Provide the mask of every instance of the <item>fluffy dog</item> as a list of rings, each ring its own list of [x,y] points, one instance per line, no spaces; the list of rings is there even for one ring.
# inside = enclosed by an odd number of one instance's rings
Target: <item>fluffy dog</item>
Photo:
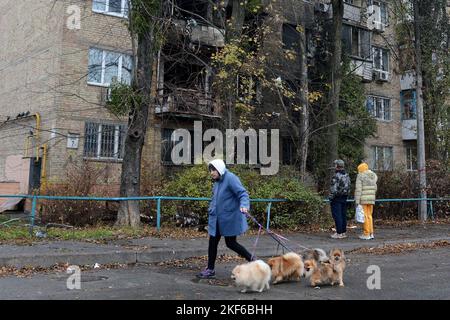
[[[314,287],[320,285],[333,285],[338,284],[342,287],[344,286],[343,279],[343,274],[346,266],[345,261],[344,252],[340,249],[332,249],[330,252],[330,256],[331,258],[329,262],[320,262],[313,259],[306,260],[304,263],[305,267],[305,276],[310,277],[310,285]]]
[[[271,269],[268,264],[261,260],[257,260],[245,264],[239,265],[234,268],[232,272],[231,278],[235,280],[235,284],[239,287],[245,287],[240,291],[243,293],[247,292],[247,290],[261,292],[266,288],[269,289],[269,282],[271,278]]]
[[[304,272],[304,265],[301,257],[297,254],[293,252],[288,253],[278,257],[273,257],[268,260],[268,264],[271,268],[272,274],[272,278],[274,279],[273,284],[279,283],[279,282],[293,279],[299,282]]]
[[[314,259],[317,262],[329,262],[329,258],[324,250],[319,248],[315,248],[315,249],[308,250],[303,253],[303,261]]]

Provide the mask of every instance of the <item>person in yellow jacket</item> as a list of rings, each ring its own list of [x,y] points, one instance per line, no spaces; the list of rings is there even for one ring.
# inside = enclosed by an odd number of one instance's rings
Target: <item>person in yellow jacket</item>
[[[365,221],[363,225],[363,235],[359,236],[360,239],[367,240],[374,239],[373,230],[373,222],[372,217],[374,204],[375,204],[377,188],[377,183],[378,177],[373,171],[369,170],[367,163],[361,163],[358,167],[358,174],[356,179],[355,194],[354,198],[355,200],[355,205],[362,205],[364,211]]]

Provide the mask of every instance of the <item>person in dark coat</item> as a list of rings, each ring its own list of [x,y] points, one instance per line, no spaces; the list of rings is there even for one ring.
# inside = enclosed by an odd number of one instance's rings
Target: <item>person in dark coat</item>
[[[330,187],[330,193],[329,197],[332,213],[333,218],[335,222],[336,232],[330,238],[339,239],[346,238],[346,230],[347,220],[346,216],[347,212],[347,201],[348,195],[350,191],[351,185],[350,178],[348,174],[344,168],[344,160],[334,160],[335,168],[335,173],[332,179]]]
[[[236,175],[226,169],[225,162],[219,158],[210,162],[208,167],[212,178],[215,182],[213,188],[213,195],[208,210],[208,230],[209,236],[208,259],[208,266],[196,277],[203,278],[211,278],[215,277],[215,262],[217,255],[217,248],[222,235],[224,236],[227,247],[234,251],[244,258],[248,261],[252,261],[252,255],[241,245],[236,240],[237,236],[243,234],[248,228],[246,217],[250,207],[249,195],[239,179]]]

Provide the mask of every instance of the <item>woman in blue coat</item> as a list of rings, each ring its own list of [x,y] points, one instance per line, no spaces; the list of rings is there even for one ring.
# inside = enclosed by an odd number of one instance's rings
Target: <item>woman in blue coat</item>
[[[208,211],[209,216],[208,223],[209,240],[208,255],[208,267],[196,276],[200,278],[213,278],[215,275],[215,262],[217,255],[217,248],[222,235],[224,236],[227,247],[234,251],[244,258],[248,261],[252,261],[252,255],[241,245],[236,241],[236,237],[244,233],[248,228],[247,222],[245,214],[248,212],[250,205],[249,197],[247,192],[236,175],[226,169],[225,163],[219,159],[209,162],[209,169],[211,176],[215,182],[213,188],[213,194]]]

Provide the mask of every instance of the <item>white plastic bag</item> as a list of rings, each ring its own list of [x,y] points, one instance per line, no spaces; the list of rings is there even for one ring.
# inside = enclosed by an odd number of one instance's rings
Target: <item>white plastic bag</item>
[[[363,209],[362,205],[358,205],[356,208],[355,219],[358,223],[363,223],[365,222],[365,218]]]

